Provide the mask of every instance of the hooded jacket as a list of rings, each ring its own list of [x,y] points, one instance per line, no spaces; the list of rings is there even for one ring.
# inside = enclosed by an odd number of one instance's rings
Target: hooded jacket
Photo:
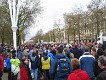
[[[49,71],[50,77],[50,78],[56,80],[67,80],[68,75],[67,77],[57,78],[57,76],[56,71],[57,73],[56,69],[58,69],[56,67],[58,59],[63,58],[65,58],[64,54],[60,53],[59,53],[55,55],[55,59],[52,61],[51,62],[51,66]],[[70,73],[71,71],[71,65],[70,67]]]
[[[31,61],[30,59],[31,63],[31,69],[37,69],[39,66],[39,56],[37,55],[34,56],[36,57],[31,57]]]
[[[97,80],[106,80],[106,68],[102,69],[102,72],[97,76]]]
[[[0,55],[0,71],[2,71],[4,66],[3,65],[3,58],[1,54]]]
[[[23,63],[20,69],[20,80],[32,80],[31,73],[28,65],[27,65]]]
[[[82,69],[78,69],[73,71],[72,72],[68,77],[68,80],[90,80],[90,79],[86,71],[80,70]]]

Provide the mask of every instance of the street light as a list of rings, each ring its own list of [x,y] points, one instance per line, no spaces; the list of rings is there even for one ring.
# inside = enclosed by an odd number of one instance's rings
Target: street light
[[[64,44],[66,40],[66,35],[65,30],[66,32],[65,27],[67,25],[64,25]]]
[[[9,7],[11,20],[12,25],[11,29],[12,27],[13,33],[13,45],[16,51],[17,47],[17,42],[16,37],[17,25],[19,12],[19,0],[8,0]]]

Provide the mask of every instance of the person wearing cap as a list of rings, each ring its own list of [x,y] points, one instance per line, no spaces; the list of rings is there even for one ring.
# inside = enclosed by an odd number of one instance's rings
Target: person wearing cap
[[[106,57],[103,55],[99,57],[98,60],[98,65],[101,69],[101,73],[98,75],[96,80],[106,80]]]
[[[28,57],[23,56],[22,59],[22,64],[20,70],[20,80],[32,80],[31,72],[29,66],[29,61]]]

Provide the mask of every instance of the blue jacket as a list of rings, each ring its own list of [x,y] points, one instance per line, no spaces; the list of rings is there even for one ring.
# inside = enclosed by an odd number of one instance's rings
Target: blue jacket
[[[23,56],[23,51],[19,50],[18,50],[17,54],[17,58],[21,60]]]
[[[32,52],[33,54],[34,50],[30,50],[29,52],[29,56],[32,57]]]
[[[7,58],[5,62],[6,62],[6,65],[7,69],[11,68],[11,65],[10,60],[12,59],[8,58]]]
[[[49,56],[52,62],[54,58],[54,57],[52,53],[50,52],[48,52],[48,58]]]
[[[83,53],[85,54],[83,55],[79,58],[81,67],[81,69],[86,71],[88,74],[90,78],[94,77],[94,73],[95,63],[95,59],[89,52],[85,52],[87,53]]]
[[[57,78],[56,70],[57,68],[56,67],[58,59],[66,57],[64,55],[64,54],[59,53],[55,55],[55,59],[52,61],[51,62],[51,66],[49,71],[50,77],[51,79],[58,80],[67,80],[67,77],[69,76],[61,78]],[[71,67],[70,65],[70,69],[69,74],[71,71]]]

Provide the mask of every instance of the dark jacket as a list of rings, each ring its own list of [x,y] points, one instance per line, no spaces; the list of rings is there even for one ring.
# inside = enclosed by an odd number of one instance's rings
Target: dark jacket
[[[31,63],[31,69],[37,69],[39,66],[39,57],[36,53],[35,57],[31,57],[31,61],[30,59]]]
[[[81,50],[76,47],[71,53],[75,54],[74,55],[74,59],[75,58],[79,59],[80,56],[82,56],[82,54]]]
[[[56,69],[58,68],[56,67],[58,59],[66,57],[62,54],[60,53],[59,53],[55,55],[55,59],[52,61],[51,62],[51,66],[49,71],[50,77],[51,79],[58,80],[67,80],[68,75],[67,77],[57,78],[57,73],[56,75],[57,71]],[[70,68],[69,75],[71,71],[71,65]]]
[[[78,69],[73,71],[72,72],[68,77],[68,80],[90,80],[90,79],[86,71],[80,70],[82,69]]]
[[[31,73],[28,65],[27,65],[23,63],[20,69],[20,80],[32,80]]]
[[[98,75],[96,80],[106,80],[106,68],[102,69],[102,72]]]

